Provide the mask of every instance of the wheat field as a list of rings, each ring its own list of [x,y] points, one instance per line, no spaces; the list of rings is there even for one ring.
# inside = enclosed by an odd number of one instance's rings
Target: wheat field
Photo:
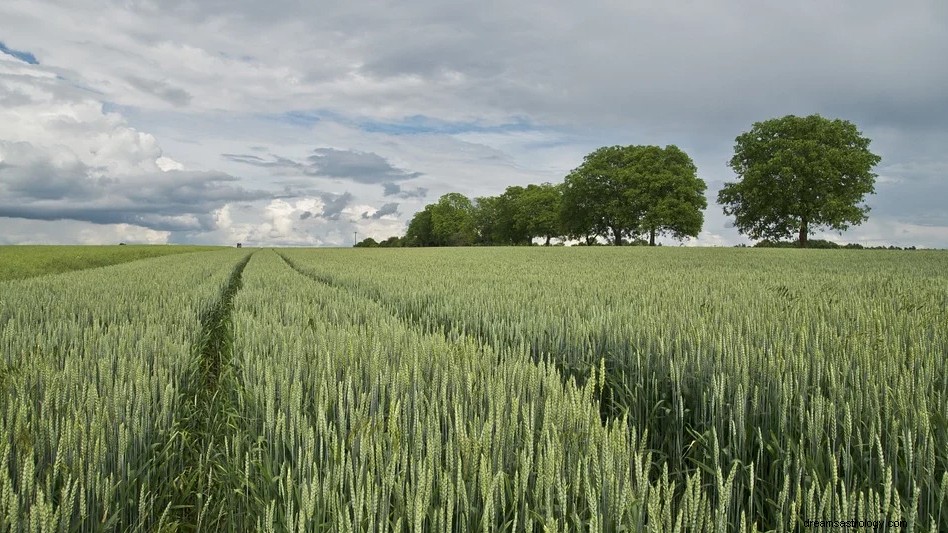
[[[0,282],[0,531],[796,531],[810,528],[811,520],[868,520],[880,530],[946,531],[948,519],[948,252],[912,251],[532,247],[443,249],[251,249],[207,251],[146,259],[81,271]],[[853,530],[838,522],[816,530]]]

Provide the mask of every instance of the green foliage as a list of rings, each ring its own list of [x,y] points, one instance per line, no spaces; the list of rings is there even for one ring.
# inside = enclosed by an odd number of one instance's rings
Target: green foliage
[[[870,140],[862,136],[854,124],[843,120],[830,120],[817,115],[798,117],[790,115],[781,118],[755,123],[751,130],[737,137],[734,155],[729,164],[738,176],[740,181],[726,184],[717,197],[726,214],[734,216],[737,229],[755,239],[778,241],[796,236],[802,248],[806,246],[808,235],[821,228],[843,231],[866,220],[869,207],[861,203],[866,195],[874,193],[875,174],[871,170],[881,159],[869,150]]]
[[[530,245],[531,237],[529,223],[524,206],[525,188],[518,186],[510,186],[500,196],[482,197],[478,198],[475,209],[474,220],[476,231],[478,236],[477,243],[487,245]]]
[[[383,240],[379,243],[379,247],[384,248],[395,248],[404,246],[403,239],[397,236],[393,236]]]
[[[664,148],[653,146],[621,146],[603,147],[586,156],[582,165],[566,176],[563,188],[562,225],[567,234],[575,238],[585,239],[592,235],[605,238],[619,245],[629,239],[635,239],[643,235],[648,236],[650,244],[654,245],[656,235],[669,234],[679,239],[699,234],[703,223],[703,210],[707,205],[704,193],[706,184],[696,176],[697,170],[690,157],[673,144]]]
[[[359,248],[390,248],[403,247],[406,240],[396,236],[392,236],[379,242],[372,238],[367,238],[355,244],[354,247]]]
[[[561,186],[545,183],[541,185],[528,185],[521,196],[519,204],[519,211],[522,223],[530,240],[536,237],[545,238],[545,244],[549,245],[552,238],[563,235],[561,220],[562,202],[562,190]]]
[[[458,193],[449,193],[442,196],[437,203],[426,206],[424,210],[417,213],[410,222],[406,234],[405,239],[407,246],[467,246],[475,243],[477,236],[475,225],[475,209],[473,203],[466,197]]]
[[[459,193],[449,193],[442,196],[434,206],[431,212],[432,230],[436,244],[442,246],[464,246],[473,244],[476,238],[474,224],[474,207],[470,199]]]
[[[631,203],[633,152],[625,147],[613,146],[600,148],[585,157],[582,165],[568,174],[564,180],[562,222],[567,234],[575,238],[585,238],[591,235],[609,239],[618,244],[639,231],[639,221],[642,215],[640,205]]]
[[[638,147],[639,153],[635,170],[635,189],[632,194],[635,200],[642,203],[642,218],[640,223],[644,233],[648,235],[649,245],[655,245],[656,236],[667,234],[679,240],[689,237],[697,237],[703,225],[703,211],[707,206],[707,200],[704,194],[706,187],[705,182],[697,177],[697,169],[690,157],[676,146],[670,145],[663,149],[656,146]]]
[[[419,247],[436,246],[436,240],[434,235],[432,219],[433,204],[429,204],[421,211],[417,212],[409,223],[404,239],[407,246]]]
[[[0,281],[26,278],[49,274],[58,274],[71,271],[105,266],[154,257],[191,252],[220,250],[220,247],[171,245],[59,246],[18,245],[14,246],[0,246]]]
[[[358,242],[353,246],[356,248],[375,248],[379,247],[379,243],[375,239],[370,237]]]

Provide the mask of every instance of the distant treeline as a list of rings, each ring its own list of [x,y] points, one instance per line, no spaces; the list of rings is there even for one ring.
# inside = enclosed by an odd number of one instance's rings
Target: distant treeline
[[[663,148],[656,146],[617,146],[601,148],[586,156],[582,165],[568,174],[561,184],[546,183],[507,187],[502,194],[471,199],[459,193],[448,193],[413,216],[404,237],[391,237],[379,243],[370,238],[357,243],[357,247],[510,245],[529,245],[539,238],[548,246],[556,239],[562,241],[570,239],[593,245],[604,240],[613,244],[656,244],[657,236],[666,235],[679,239],[697,236],[703,224],[703,210],[707,207],[705,182],[697,177],[697,170],[690,157],[676,146],[670,145]]]

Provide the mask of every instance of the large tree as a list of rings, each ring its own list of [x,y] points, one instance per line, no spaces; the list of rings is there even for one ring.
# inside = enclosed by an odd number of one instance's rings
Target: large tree
[[[499,235],[500,231],[498,224],[500,205],[500,197],[495,196],[476,197],[474,204],[473,218],[476,236],[476,243],[484,245],[492,245],[501,243]]]
[[[425,208],[414,215],[408,226],[404,240],[407,246],[420,247],[435,246],[436,242],[433,230],[432,217],[432,211],[435,204],[429,204]]]
[[[707,200],[705,196],[706,183],[697,176],[697,169],[691,158],[674,144],[663,148],[656,146],[637,147],[634,169],[634,198],[642,204],[638,209],[642,214],[641,225],[643,233],[648,235],[649,245],[654,246],[658,235],[670,235],[679,240],[689,237],[698,237],[704,221],[703,210],[707,208]]]
[[[674,145],[663,148],[655,146],[617,146],[601,148],[586,156],[583,164],[568,175],[564,182],[561,214],[564,231],[572,237],[585,238],[601,236],[620,246],[627,238],[634,239],[647,235],[653,246],[657,235],[670,234],[679,239],[699,234],[703,221],[703,210],[708,205],[704,195],[705,183],[697,177],[695,165],[687,154]]]
[[[740,180],[726,184],[717,197],[725,214],[734,216],[736,229],[754,239],[780,240],[797,236],[800,247],[806,247],[808,235],[821,228],[843,231],[866,220],[869,208],[862,203],[866,195],[874,193],[875,174],[871,171],[881,158],[869,151],[870,141],[850,122],[838,119],[832,120],[816,115],[801,117],[789,115],[784,117],[755,123],[751,129],[736,138],[735,153],[729,164]]]
[[[470,199],[459,193],[448,193],[439,198],[438,202],[431,207],[431,222],[432,232],[436,246],[466,246],[474,244],[477,238],[474,220],[474,206]]]
[[[629,196],[632,184],[630,170],[631,156],[630,147],[614,146],[600,148],[586,156],[582,164],[567,175],[563,185],[562,222],[565,234],[572,237],[588,239],[593,236],[600,236],[611,240],[617,245],[621,245],[625,238],[638,230],[641,216]]]
[[[477,198],[473,217],[477,236],[477,243],[493,245],[508,245],[529,244],[531,239],[528,226],[529,221],[524,214],[524,203],[523,199],[526,189],[520,186],[509,186],[502,195]]]
[[[539,185],[532,184],[528,185],[519,198],[519,207],[518,212],[520,219],[520,227],[524,228],[529,242],[535,237],[545,238],[545,245],[550,245],[551,238],[562,236],[560,213],[562,202],[562,190],[560,186],[547,183]]]

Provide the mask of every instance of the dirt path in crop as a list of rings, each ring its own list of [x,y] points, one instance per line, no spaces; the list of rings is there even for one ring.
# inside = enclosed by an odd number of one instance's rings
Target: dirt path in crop
[[[252,252],[237,263],[216,304],[205,313],[201,320],[202,328],[199,342],[194,348],[199,360],[199,374],[184,395],[184,407],[177,430],[173,433],[163,453],[167,465],[179,472],[170,487],[166,489],[168,519],[166,523],[175,531],[216,531],[217,525],[235,511],[228,507],[229,494],[241,488],[242,480],[234,475],[235,467],[231,463],[229,449],[240,414],[237,405],[238,385],[230,361],[233,355],[234,335],[233,322],[234,299],[242,285],[242,273],[252,257]]]

